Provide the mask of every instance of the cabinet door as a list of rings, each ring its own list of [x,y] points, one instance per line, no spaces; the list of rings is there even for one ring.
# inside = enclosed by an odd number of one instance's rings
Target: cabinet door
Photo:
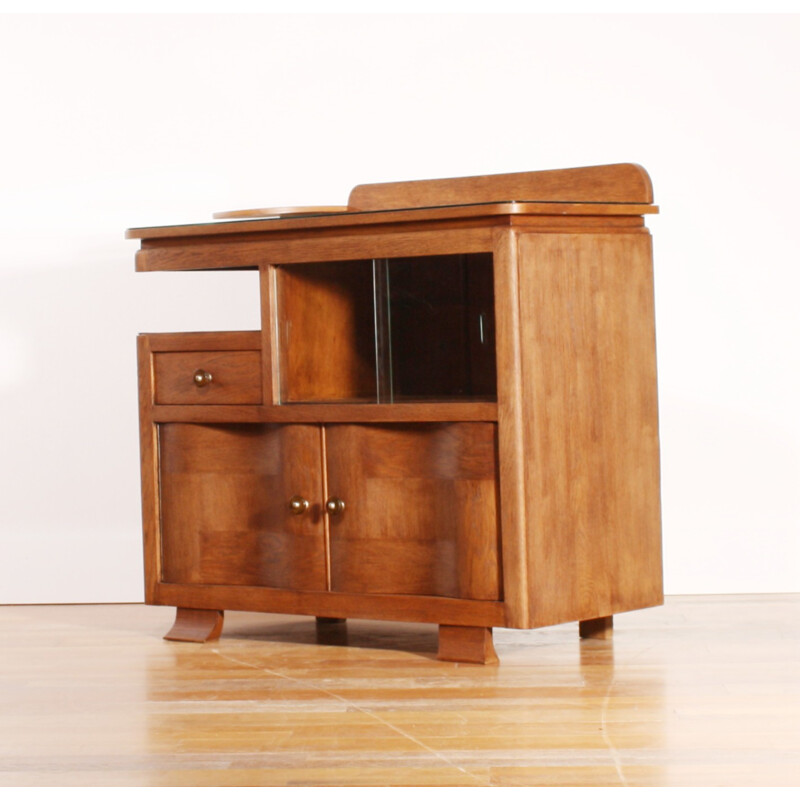
[[[326,586],[325,548],[321,501],[323,495],[321,453],[321,432],[318,426],[294,425],[289,426],[220,424],[216,425],[172,423],[159,426],[161,501],[162,580],[169,583],[245,585],[324,590]],[[309,500],[309,507],[302,514],[293,513],[289,502],[294,495]]]
[[[328,471],[328,495],[345,503],[342,511],[330,516],[331,589],[338,592],[429,595],[492,600],[500,599],[500,564],[496,480],[496,426],[491,423],[431,423],[408,425],[330,425],[325,429]]]

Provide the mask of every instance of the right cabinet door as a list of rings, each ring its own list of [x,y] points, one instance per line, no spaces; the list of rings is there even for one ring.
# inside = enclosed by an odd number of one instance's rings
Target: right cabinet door
[[[325,430],[329,498],[342,501],[344,507],[330,515],[330,552],[331,590],[340,592],[427,595],[486,600],[501,600],[501,587],[496,468],[496,426],[492,423],[422,423],[386,425],[329,425]]]

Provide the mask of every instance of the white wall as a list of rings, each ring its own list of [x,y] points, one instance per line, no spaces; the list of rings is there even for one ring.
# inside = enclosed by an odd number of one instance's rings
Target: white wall
[[[214,210],[281,204],[344,203],[354,183],[506,172],[629,161],[642,163],[652,175],[661,216],[648,220],[655,242],[660,383],[666,590],[670,593],[799,591],[798,318],[797,194],[800,176],[800,17],[796,16],[214,16],[72,16],[6,16],[0,26],[2,104],[0,196],[0,603],[134,601],[142,597],[134,334],[140,331],[257,327],[253,274],[136,275],[132,269],[136,243],[122,239],[125,227],[208,219]]]

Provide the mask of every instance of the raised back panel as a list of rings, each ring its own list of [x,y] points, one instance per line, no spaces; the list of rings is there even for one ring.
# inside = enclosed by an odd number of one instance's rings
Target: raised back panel
[[[579,168],[455,178],[357,185],[351,192],[348,203],[349,209],[363,211],[387,209],[413,208],[515,201],[593,203],[653,203],[652,185],[648,174],[641,166],[634,164],[617,164]]]

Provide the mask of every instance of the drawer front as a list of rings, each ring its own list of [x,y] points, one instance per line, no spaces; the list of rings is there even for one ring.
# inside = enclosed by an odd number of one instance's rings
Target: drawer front
[[[260,351],[219,351],[157,352],[153,354],[154,362],[155,403],[163,405],[200,404],[262,404],[261,357]]]

